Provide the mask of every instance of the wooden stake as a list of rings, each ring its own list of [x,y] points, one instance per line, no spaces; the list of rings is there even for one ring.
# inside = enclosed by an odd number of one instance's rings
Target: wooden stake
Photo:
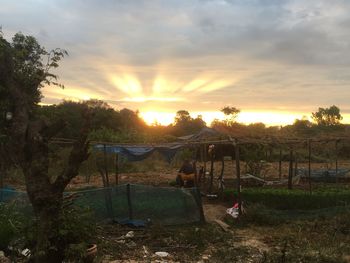
[[[128,205],[129,219],[132,220],[133,220],[133,211],[132,204],[131,193],[131,189],[130,184],[127,184],[126,186],[127,190],[126,188],[127,199]]]
[[[279,152],[279,178],[281,181],[282,175],[282,149],[280,149]]]
[[[288,189],[292,189],[293,169],[293,149],[290,150],[289,164],[289,168],[288,183]]]
[[[312,194],[312,190],[311,175],[311,141],[309,138],[308,143],[308,176],[309,186],[309,190],[310,194]]]
[[[107,159],[106,144],[104,144],[104,167],[106,179],[106,186],[108,187],[110,186],[109,181],[108,170]]]
[[[243,213],[242,212],[241,192],[241,186],[240,169],[240,152],[239,148],[238,139],[235,139],[235,154],[236,168],[237,186],[237,195],[239,207],[239,214]]]
[[[335,156],[336,172],[336,184],[338,181],[338,142],[340,141],[336,140],[335,143]]]
[[[214,148],[211,153],[211,160],[210,175],[210,181],[209,192],[211,195],[213,186],[214,170],[214,152],[216,149]]]
[[[119,183],[119,156],[117,153],[115,156],[115,185],[117,186]]]
[[[224,158],[224,154],[222,149],[222,145],[221,147],[221,162],[222,164],[220,176],[220,192],[222,193],[224,189],[223,183],[224,171],[225,165]]]
[[[297,176],[298,170],[297,172],[298,168],[298,156],[296,151],[295,155],[295,159],[294,172],[294,176]]]

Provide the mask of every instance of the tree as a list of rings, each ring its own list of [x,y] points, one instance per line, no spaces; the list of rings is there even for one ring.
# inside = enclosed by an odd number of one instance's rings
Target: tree
[[[317,112],[312,113],[312,118],[318,125],[329,126],[339,125],[341,120],[343,119],[342,115],[340,114],[340,110],[337,106],[333,105],[328,108],[319,108]]]
[[[234,107],[226,106],[225,107],[221,109],[221,113],[222,112],[225,114],[226,118],[225,122],[228,126],[232,125],[235,121],[235,120],[240,112],[240,110]]]
[[[84,110],[85,120],[79,137],[73,146],[69,156],[67,165],[56,178],[50,178],[48,173],[49,163],[49,149],[48,145],[51,138],[64,127],[64,121],[49,124],[38,116],[37,112],[38,104],[42,96],[41,89],[44,85],[50,85],[63,86],[57,82],[57,76],[51,73],[51,70],[59,66],[59,61],[68,53],[64,50],[56,49],[49,52],[39,45],[36,39],[31,36],[26,36],[21,33],[17,33],[10,43],[0,34],[0,80],[2,91],[6,93],[6,97],[0,97],[0,105],[5,105],[13,114],[12,122],[9,128],[7,154],[11,155],[13,159],[22,169],[25,179],[27,193],[38,222],[36,241],[36,246],[33,252],[35,262],[62,262],[64,245],[60,243],[59,237],[64,189],[77,174],[81,163],[88,158],[88,145],[87,138],[89,127],[89,112],[86,106]]]
[[[195,118],[192,118],[187,110],[178,110],[176,114],[174,121],[174,130],[173,134],[177,136],[180,136],[192,134],[198,132],[203,128],[207,126],[201,115],[199,115]]]
[[[311,129],[313,125],[312,124],[307,118],[306,116],[303,116],[302,119],[295,119],[294,124],[293,122],[292,128],[296,134],[301,135],[307,135],[311,133],[312,131],[312,129]]]
[[[175,118],[174,123],[176,125],[183,123],[186,123],[192,121],[192,117],[191,117],[189,112],[186,110],[181,110],[177,111]]]

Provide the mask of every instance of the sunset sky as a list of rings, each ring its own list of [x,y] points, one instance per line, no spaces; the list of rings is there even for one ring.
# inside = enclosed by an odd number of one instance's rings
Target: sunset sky
[[[150,123],[157,121],[164,124],[171,122],[177,110],[189,110],[194,117],[200,114],[208,123],[215,118],[224,118],[219,109],[225,106],[234,106],[242,109],[238,122],[263,122],[269,125],[278,125],[290,123],[304,115],[308,116],[319,107],[327,107],[334,104],[340,107],[345,122],[350,123],[350,1],[346,0],[292,0],[169,0],[163,1],[137,0],[83,0],[28,0],[24,1],[0,0],[0,24],[5,37],[9,39],[18,31],[34,36],[48,49],[59,47],[66,49],[70,56],[65,58],[57,72],[66,88],[46,87],[43,91],[44,96],[43,103],[59,103],[63,99],[82,100],[93,98],[104,100],[117,109],[128,108],[136,110]]]

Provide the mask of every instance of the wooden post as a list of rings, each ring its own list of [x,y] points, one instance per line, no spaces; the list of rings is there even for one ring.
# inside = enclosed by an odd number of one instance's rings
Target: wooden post
[[[118,152],[115,156],[115,185],[117,186],[119,183],[119,157]]]
[[[335,145],[335,156],[336,172],[336,183],[338,183],[338,144],[339,140],[336,140]]]
[[[221,156],[221,162],[222,164],[220,176],[220,192],[223,193],[224,187],[223,182],[224,184],[224,178],[223,180],[224,174],[225,163],[224,160],[224,153],[222,148],[222,144],[221,146],[221,152],[220,150]]]
[[[237,186],[237,194],[239,209],[239,214],[243,213],[242,212],[242,208],[241,193],[241,187],[240,170],[240,152],[239,148],[238,139],[235,139],[235,154],[236,168]]]
[[[309,138],[308,143],[308,176],[309,186],[309,190],[310,194],[312,194],[312,190],[311,177],[311,141]]]
[[[133,211],[132,206],[131,193],[130,184],[127,184],[126,187],[127,187],[126,191],[127,195],[128,208],[129,216],[129,220],[133,220]]]
[[[282,177],[282,150],[280,147],[279,154],[279,178],[281,181]]]
[[[297,172],[298,168],[298,155],[296,151],[295,153],[294,157],[295,155],[294,161],[295,159],[294,170],[294,176],[297,176],[298,170]]]
[[[110,184],[109,183],[108,168],[107,159],[106,144],[104,144],[104,167],[106,179],[106,185],[108,188]]]
[[[206,183],[206,179],[207,165],[207,147],[205,143],[204,146],[204,183]]]
[[[210,174],[210,179],[209,192],[211,195],[213,186],[214,170],[214,152],[216,149],[214,148],[211,153],[211,159]]]
[[[193,167],[195,179],[194,182],[194,187],[197,187],[198,188],[199,183],[198,178],[197,165],[197,161],[196,159],[193,163]]]
[[[288,189],[292,189],[293,171],[293,150],[292,147],[290,151],[289,162],[289,168],[288,183]]]
[[[194,197],[199,210],[200,216],[200,221],[201,223],[205,223],[205,218],[204,214],[202,201],[201,199],[201,195],[200,191],[198,187],[194,187],[196,188],[193,188],[193,192],[192,192]]]

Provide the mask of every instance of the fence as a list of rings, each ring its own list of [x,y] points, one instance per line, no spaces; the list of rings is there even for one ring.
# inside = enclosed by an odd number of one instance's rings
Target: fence
[[[65,194],[74,196],[73,201],[75,205],[90,208],[94,214],[98,222],[109,221],[111,220],[119,222],[127,220],[141,220],[145,222],[150,222],[155,224],[170,225],[182,224],[199,222],[204,220],[203,212],[200,194],[197,188],[186,189],[182,188],[157,187],[142,185],[126,184],[115,187],[86,190],[71,192],[66,192]],[[30,214],[31,208],[26,193],[8,189],[0,189],[0,202],[10,202],[15,200],[22,210]]]

